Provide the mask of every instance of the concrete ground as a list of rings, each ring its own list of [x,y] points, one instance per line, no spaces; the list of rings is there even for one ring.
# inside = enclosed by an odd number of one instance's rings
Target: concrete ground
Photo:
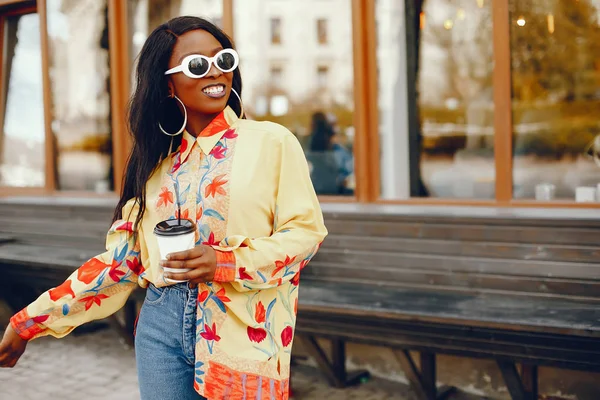
[[[88,399],[133,400],[139,398],[133,349],[123,343],[114,330],[105,329],[96,332],[77,335],[73,334],[63,339],[43,338],[30,343],[25,354],[16,367],[10,370],[4,369],[0,370],[0,400],[30,400],[53,399],[71,400]],[[359,400],[381,400],[386,399],[413,400],[414,398],[408,386],[398,383],[373,378],[368,382],[357,387],[340,390],[330,388],[320,373],[309,366],[294,366],[293,371],[293,386],[296,399]],[[460,394],[453,399],[475,399]]]

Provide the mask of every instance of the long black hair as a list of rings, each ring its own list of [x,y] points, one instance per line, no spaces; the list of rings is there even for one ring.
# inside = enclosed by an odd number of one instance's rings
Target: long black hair
[[[232,40],[219,28],[209,21],[197,17],[185,16],[175,18],[157,27],[149,36],[140,53],[136,73],[136,87],[129,104],[128,117],[129,129],[133,139],[133,148],[129,158],[125,173],[123,189],[113,217],[113,222],[124,217],[121,211],[129,199],[135,199],[140,209],[134,224],[136,232],[146,208],[146,184],[162,158],[168,156],[171,138],[161,132],[159,128],[159,118],[164,115],[164,101],[169,95],[168,81],[164,73],[168,68],[168,64],[178,37],[186,32],[201,29],[213,35],[224,48],[234,48]],[[240,71],[238,67],[233,73],[232,88],[242,95],[242,84]],[[241,111],[241,104],[232,92],[227,104],[239,115]],[[174,138],[173,147],[175,149],[181,144],[181,135]],[[165,122],[160,118],[164,126]]]

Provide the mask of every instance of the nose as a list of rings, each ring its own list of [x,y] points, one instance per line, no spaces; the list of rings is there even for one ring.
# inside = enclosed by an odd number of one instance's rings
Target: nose
[[[222,75],[222,71],[215,66],[217,65],[213,62],[211,65],[210,69],[206,77],[215,78],[216,78]]]

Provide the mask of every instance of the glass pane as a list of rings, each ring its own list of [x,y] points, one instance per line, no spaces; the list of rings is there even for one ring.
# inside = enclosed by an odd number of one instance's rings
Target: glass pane
[[[327,44],[328,40],[327,23],[327,19],[318,19],[317,22],[317,35],[318,43],[321,44]]]
[[[187,15],[203,17],[222,27],[223,0],[127,0],[129,13],[130,22],[129,26],[132,32],[130,50],[132,66],[133,66],[138,55],[141,50],[146,39],[153,30],[160,25],[175,17]]]
[[[405,199],[411,197],[427,197],[493,199],[495,195],[494,136],[493,118],[494,110],[492,81],[493,71],[493,50],[490,0],[423,0],[406,3],[412,17],[406,17],[404,3],[393,0],[377,0],[376,10],[378,42],[379,93],[382,197],[388,199]]]
[[[246,111],[252,119],[272,121],[284,125],[297,136],[305,151],[310,166],[313,183],[318,194],[325,195],[352,195],[355,187],[353,145],[354,141],[353,54],[351,2],[345,1],[322,2],[316,11],[313,3],[302,0],[290,0],[270,3],[268,10],[255,2],[238,1],[234,9],[234,30],[237,47],[241,60],[241,69],[244,90],[242,95]],[[318,26],[322,26],[326,33],[321,38]]]
[[[107,9],[106,0],[83,0],[76,2],[64,0],[47,0],[50,75],[52,100],[52,127],[56,142],[56,154],[57,188],[61,190],[74,190],[104,192],[112,190],[113,182],[110,107],[109,57],[108,40]]]
[[[515,198],[546,200],[561,199],[584,201],[596,201],[596,189],[600,180],[600,126],[597,119],[600,114],[600,0],[560,0],[548,2],[526,0],[510,0],[512,79],[512,104],[513,108],[514,154],[513,177]]]
[[[281,42],[281,19],[279,18],[271,18],[270,24],[271,26],[271,44],[280,44]]]
[[[0,126],[4,127],[0,133],[0,186],[27,187],[42,187],[45,183],[45,141],[41,54],[39,20],[37,13],[20,16],[7,17],[4,27],[4,51],[2,62],[4,88]]]

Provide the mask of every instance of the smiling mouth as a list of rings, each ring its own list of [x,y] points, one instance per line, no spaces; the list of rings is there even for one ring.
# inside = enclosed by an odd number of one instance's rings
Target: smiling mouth
[[[202,91],[204,94],[212,98],[220,98],[224,96],[225,94],[225,85],[221,84],[215,84],[217,85],[212,85],[205,87]]]

